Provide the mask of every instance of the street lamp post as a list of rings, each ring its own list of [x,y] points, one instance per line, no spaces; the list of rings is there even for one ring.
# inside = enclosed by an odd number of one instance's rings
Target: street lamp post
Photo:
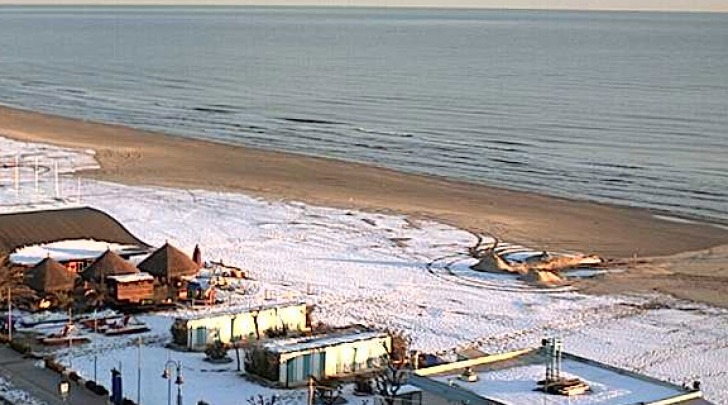
[[[70,388],[70,384],[66,378],[66,376],[64,375],[58,385],[58,391],[63,403],[65,404],[69,395]]]
[[[176,369],[176,377],[174,382],[177,387],[177,398],[176,405],[183,405],[181,388],[184,382],[181,372],[181,362],[169,359],[165,364],[165,368],[161,377],[168,380],[168,405],[172,405],[171,398],[172,385],[171,372],[171,365]]]

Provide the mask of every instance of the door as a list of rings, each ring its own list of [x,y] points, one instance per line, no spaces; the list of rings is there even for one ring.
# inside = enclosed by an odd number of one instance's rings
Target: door
[[[319,355],[319,364],[316,375],[317,378],[323,378],[327,377],[326,370],[326,352],[320,352]]]
[[[292,386],[295,382],[295,358],[294,358],[287,360],[286,367],[286,379],[285,386],[287,387]]]
[[[303,378],[308,379],[312,374],[312,368],[313,358],[311,353],[310,353],[303,355]]]
[[[196,329],[196,335],[195,342],[196,346],[206,346],[207,344],[207,331],[206,327],[202,326],[197,328]]]

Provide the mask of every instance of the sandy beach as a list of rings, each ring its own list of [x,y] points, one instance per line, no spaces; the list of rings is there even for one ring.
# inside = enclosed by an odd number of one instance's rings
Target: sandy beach
[[[437,178],[403,173],[367,165],[220,144],[137,130],[121,126],[95,123],[0,107],[0,136],[21,140],[95,150],[102,169],[84,174],[97,179],[139,185],[152,185],[194,189],[236,191],[271,199],[297,200],[320,205],[399,213],[435,219],[476,232],[480,232],[536,248],[566,250],[598,254],[612,258],[639,258],[644,260],[626,275],[612,276],[589,282],[584,289],[597,293],[636,290],[654,290],[728,307],[728,256],[724,245],[728,244],[728,230],[707,224],[675,222],[656,218],[651,211],[553,197]]]

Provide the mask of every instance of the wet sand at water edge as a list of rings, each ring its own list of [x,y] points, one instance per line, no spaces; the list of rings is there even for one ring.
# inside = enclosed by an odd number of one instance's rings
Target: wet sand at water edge
[[[319,205],[405,214],[421,218],[431,218],[475,232],[490,234],[506,241],[519,243],[537,249],[594,253],[610,258],[639,258],[626,273],[604,277],[584,283],[584,291],[599,293],[656,290],[690,299],[728,307],[728,247],[728,230],[707,224],[674,222],[655,218],[652,211],[554,197],[421,175],[408,174],[369,165],[235,146],[144,131],[121,126],[96,123],[0,107],[0,136],[26,141],[47,143],[61,146],[95,150],[101,169],[84,173],[82,176],[128,184],[240,192],[269,199],[296,200]]]

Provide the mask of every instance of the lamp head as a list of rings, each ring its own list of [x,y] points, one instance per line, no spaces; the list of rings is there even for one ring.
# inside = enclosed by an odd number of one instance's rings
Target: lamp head
[[[168,368],[163,369],[162,378],[167,379],[171,378],[170,377],[170,372]]]
[[[70,384],[68,381],[64,380],[58,384],[58,390],[61,396],[66,396],[69,392],[70,388]]]
[[[175,383],[177,385],[182,385],[184,382],[182,377],[179,373],[176,378]]]

